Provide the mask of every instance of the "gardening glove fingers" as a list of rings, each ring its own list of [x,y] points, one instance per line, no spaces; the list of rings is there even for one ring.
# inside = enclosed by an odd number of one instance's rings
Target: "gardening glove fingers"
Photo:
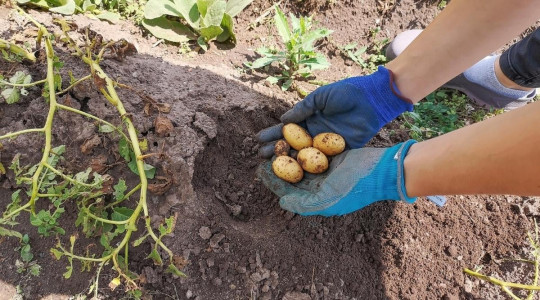
[[[346,214],[363,208],[368,205],[378,201],[387,200],[401,200],[411,203],[417,199],[407,196],[404,179],[403,162],[410,147],[415,141],[411,140],[389,148],[366,148],[351,150],[335,157],[328,171],[322,175],[311,176],[302,180],[300,184],[295,185],[296,189],[288,188],[276,189],[276,187],[268,187],[273,191],[279,190],[280,202],[280,206],[284,209],[303,215],[318,215],[329,216]],[[266,179],[262,178],[265,185],[277,184],[277,179],[269,180],[272,174],[268,173]],[[292,185],[283,181],[280,185]]]
[[[271,158],[274,154],[274,150],[276,142],[276,141],[263,145],[259,150],[258,153],[259,157],[264,158]]]
[[[275,125],[262,130],[257,133],[255,137],[260,142],[265,143],[275,141],[283,138],[282,130],[283,126],[282,122],[279,124]]]
[[[386,68],[379,66],[378,70],[372,74],[367,76],[352,77],[318,88],[281,117],[282,123],[299,123],[313,136],[325,132],[334,132],[343,136],[347,144],[347,149],[355,149],[363,146],[386,124],[405,111],[412,111],[413,106],[411,101],[402,96],[393,81],[393,74]]]

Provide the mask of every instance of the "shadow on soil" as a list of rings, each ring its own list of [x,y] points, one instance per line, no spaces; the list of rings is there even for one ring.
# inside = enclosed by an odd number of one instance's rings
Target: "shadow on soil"
[[[331,218],[297,216],[280,209],[277,199],[253,175],[261,160],[255,156],[259,146],[253,138],[256,132],[277,122],[286,106],[231,79],[200,68],[167,64],[160,59],[144,55],[135,55],[122,62],[107,59],[102,66],[111,77],[140,91],[158,101],[170,104],[172,109],[166,116],[174,122],[174,130],[169,136],[160,137],[155,134],[153,124],[156,114],[145,115],[143,109],[145,104],[132,90],[120,89],[119,94],[140,132],[148,140],[149,152],[165,152],[165,159],[152,158],[147,162],[157,166],[158,175],[166,176],[164,169],[171,171],[175,185],[163,195],[149,196],[150,217],[155,224],[172,214],[178,215],[174,236],[165,239],[165,243],[176,253],[188,260],[185,270],[187,278],[175,279],[145,258],[148,253],[149,245],[133,248],[130,253],[131,269],[142,276],[146,293],[157,299],[186,299],[188,294],[197,299],[237,299],[241,298],[280,299],[289,291],[308,293],[312,298],[323,297],[369,299],[384,299],[383,270],[381,236],[394,209],[394,203],[379,203],[347,216]],[[41,275],[37,277],[17,273],[14,265],[19,256],[15,249],[19,242],[13,238],[2,238],[0,245],[2,265],[0,279],[21,287],[26,299],[36,299],[52,293],[76,294],[86,291],[92,274],[79,273],[80,264],[76,263],[73,278],[66,282],[62,275],[67,261],[53,261],[48,252],[56,240],[40,237],[29,223],[27,214],[18,218],[21,223],[16,229],[29,234],[35,259],[42,267]],[[86,169],[94,158],[105,154],[108,164],[115,165],[106,172],[115,178],[128,178],[128,187],[134,176],[114,153],[116,149],[116,140],[98,132],[95,125],[82,117],[62,113],[58,116],[53,143],[57,145],[65,144],[70,148],[60,168],[74,172]],[[0,104],[0,133],[40,125],[47,111],[39,89],[35,88],[19,103],[14,105]],[[85,106],[86,111],[116,124],[120,121],[102,96],[97,93],[91,83],[86,83],[59,100],[75,107]],[[23,164],[35,163],[40,155],[40,139],[23,137],[3,143],[1,162],[8,166],[16,153],[22,153]],[[65,63],[62,74],[72,71],[77,79],[89,73],[87,66],[63,52],[60,57]],[[38,80],[44,76],[43,65],[24,66],[0,61],[0,74],[26,69]],[[5,207],[10,201],[10,195],[16,188],[13,175],[1,176],[0,206]],[[67,209],[62,224],[68,233],[59,239],[65,244],[76,229],[73,224],[76,217],[74,205]],[[78,150],[85,140],[97,133],[103,145],[86,156]],[[76,253],[85,253],[87,245],[93,244],[92,252],[100,248],[98,239],[90,238],[77,245]],[[105,286],[113,274],[106,272],[102,275],[103,293],[115,299]]]

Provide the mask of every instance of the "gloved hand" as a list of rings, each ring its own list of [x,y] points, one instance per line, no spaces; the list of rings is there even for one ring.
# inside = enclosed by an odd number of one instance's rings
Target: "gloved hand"
[[[371,75],[349,78],[318,88],[281,117],[281,123],[297,123],[307,129],[309,133],[313,136],[323,132],[334,132],[343,136],[347,144],[348,150],[362,147],[386,124],[405,111],[412,111],[412,102],[401,95],[393,81],[392,73],[380,65],[377,71]],[[261,157],[270,158],[273,154],[273,146],[276,140],[283,138],[281,131],[283,124],[279,124],[263,130],[256,135],[257,139],[261,142],[274,142],[262,147],[259,152]]]
[[[270,190],[280,197],[280,206],[284,209],[303,215],[318,215],[329,216],[346,214],[360,209],[372,203],[383,200],[401,200],[411,203],[417,199],[408,197],[405,186],[403,163],[409,149],[416,141],[410,140],[388,148],[361,148],[347,151],[333,158],[328,170],[324,173],[316,175],[306,173],[302,181],[294,185],[281,180],[273,173],[270,161],[263,163],[257,171],[257,175]]]

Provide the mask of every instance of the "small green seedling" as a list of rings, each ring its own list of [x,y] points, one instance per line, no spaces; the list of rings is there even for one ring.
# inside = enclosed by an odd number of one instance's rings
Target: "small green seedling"
[[[235,43],[236,39],[234,32],[234,23],[233,18],[254,0],[177,0],[173,1],[167,0],[150,0],[145,7],[144,19],[142,23],[145,28],[152,34],[158,38],[173,42],[179,43],[186,42],[190,40],[196,40],[203,50],[207,50],[209,41],[215,40],[219,42],[223,42],[230,41]]]
[[[21,260],[16,260],[15,265],[16,263],[17,272],[20,273],[27,272],[32,275],[36,277],[40,275],[41,270],[41,266],[35,261],[33,261],[34,256],[31,249],[29,236],[26,233],[21,239],[21,245],[15,250],[20,252]]]
[[[305,79],[311,76],[314,70],[326,69],[330,65],[326,58],[323,54],[316,52],[315,42],[330,35],[333,31],[323,28],[312,30],[313,24],[312,17],[302,17],[298,18],[290,13],[290,26],[283,12],[275,5],[275,15],[274,19],[277,30],[285,46],[285,50],[281,50],[265,47],[261,47],[255,51],[262,57],[253,62],[245,64],[250,68],[255,69],[264,68],[268,71],[271,64],[277,63],[281,71],[281,75],[270,76],[266,79],[273,84],[280,83],[283,90],[288,90],[296,79]]]

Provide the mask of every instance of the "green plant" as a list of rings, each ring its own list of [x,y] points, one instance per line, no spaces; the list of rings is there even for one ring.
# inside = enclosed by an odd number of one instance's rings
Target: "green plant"
[[[86,13],[100,19],[114,22],[119,21],[120,15],[112,10],[118,7],[119,0],[17,0],[18,5],[32,6],[58,13],[66,15],[70,15],[78,13]]]
[[[234,23],[233,18],[254,0],[178,0],[174,1],[166,0],[149,0],[145,8],[143,26],[152,34],[158,38],[177,43],[185,42],[191,40],[196,40],[201,47],[206,50],[208,46],[208,42],[214,39],[219,42],[231,41],[235,44],[236,38],[234,32]]]
[[[285,16],[278,6],[275,6],[275,15],[274,19],[277,30],[285,46],[285,50],[280,50],[272,48],[261,47],[255,51],[262,57],[251,63],[246,63],[247,66],[253,69],[266,68],[267,72],[271,63],[278,63],[281,73],[280,75],[270,76],[266,79],[273,84],[280,82],[283,90],[288,90],[296,79],[310,77],[314,70],[324,69],[329,67],[329,63],[324,55],[317,52],[314,46],[315,42],[331,34],[333,31],[323,28],[312,30],[313,23],[311,17],[302,17],[298,18],[290,13],[290,27]]]
[[[43,85],[43,96],[49,108],[43,127],[26,129],[1,135],[0,140],[9,140],[24,134],[40,134],[45,137],[40,161],[32,166],[22,166],[19,155],[15,156],[9,169],[13,171],[18,189],[12,194],[11,201],[0,219],[0,235],[17,237],[24,240],[23,236],[11,227],[17,225],[17,217],[25,212],[29,213],[31,224],[37,227],[38,233],[45,237],[56,235],[58,242],[51,252],[56,259],[67,258],[68,264],[64,277],[71,278],[74,268],[73,261],[81,261],[83,271],[98,268],[90,291],[97,297],[100,273],[104,266],[109,265],[119,275],[110,283],[111,289],[123,283],[131,296],[139,297],[141,292],[137,283],[138,276],[129,270],[129,246],[136,246],[147,239],[154,242],[152,253],[147,257],[159,265],[167,264],[166,271],[179,276],[185,276],[174,263],[174,253],[161,241],[164,235],[171,233],[176,221],[174,217],[167,218],[156,234],[150,223],[147,200],[148,179],[154,176],[156,169],[144,162],[145,156],[141,150],[144,146],[130,117],[116,91],[117,84],[99,67],[106,49],[118,47],[117,42],[108,42],[99,49],[92,48],[97,44],[96,35],[86,30],[82,49],[68,35],[70,28],[64,20],[57,20],[63,33],[55,36],[49,33],[47,29],[17,6],[18,11],[31,21],[38,29],[37,48],[43,43],[47,68],[46,79],[20,84],[2,81],[2,89]],[[118,151],[140,182],[130,189],[122,178],[115,184],[113,193],[107,192],[103,184],[111,180],[110,176],[84,170],[74,175],[66,174],[64,163],[65,145],[53,147],[53,130],[56,113],[61,110],[81,115],[98,123],[101,134],[110,134],[112,139],[119,140]],[[57,102],[57,96],[66,92],[78,84],[91,78],[96,88],[117,112],[120,124],[116,125],[88,113]],[[61,237],[66,233],[62,225],[63,215],[66,205],[74,205],[77,209],[77,219],[75,225],[81,227],[82,233],[89,237],[99,236],[101,249],[80,254],[75,249],[78,234],[69,236],[69,246],[65,246]],[[54,52],[53,41],[59,41],[68,46],[74,56],[79,58],[90,68],[90,74],[79,79],[70,78],[70,86],[62,90],[62,79],[58,71],[63,65]],[[141,229],[138,224],[140,219],[144,220],[145,234],[132,245],[132,235]],[[164,262],[158,249],[163,250],[168,261]],[[37,201],[46,203],[41,209],[36,205]],[[25,53],[14,53],[25,57]],[[153,102],[158,107],[165,106]]]
[[[414,139],[421,140],[432,138],[457,129],[469,124],[481,121],[491,116],[501,113],[501,110],[488,110],[471,105],[469,99],[463,94],[453,90],[440,89],[430,94],[423,100],[414,106],[414,112],[406,112],[400,118],[404,127],[408,129],[410,137]]]
[[[21,245],[15,250],[20,252],[21,260],[16,260],[17,273],[29,272],[28,273],[34,276],[39,276],[41,271],[41,266],[37,264],[37,262],[33,260],[34,256],[32,253],[31,249],[29,236],[26,234],[21,237]]]

